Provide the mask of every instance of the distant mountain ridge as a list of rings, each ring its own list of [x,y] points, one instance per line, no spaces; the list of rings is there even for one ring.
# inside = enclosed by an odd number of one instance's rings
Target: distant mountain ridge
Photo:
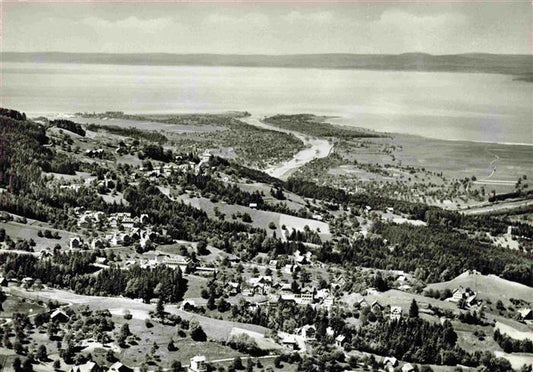
[[[478,53],[446,55],[433,55],[422,53],[408,53],[395,55],[349,54],[310,54],[276,55],[190,54],[145,53],[139,54],[79,53],[47,52],[1,52],[1,62],[67,63],[134,65],[197,66],[279,67],[292,68],[353,69],[384,70],[415,71],[470,72],[496,73],[522,76],[533,75],[533,55],[507,55]]]

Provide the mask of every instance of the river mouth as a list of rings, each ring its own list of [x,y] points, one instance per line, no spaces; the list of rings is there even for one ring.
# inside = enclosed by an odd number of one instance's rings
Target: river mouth
[[[263,170],[271,176],[275,177],[282,180],[287,180],[297,169],[314,160],[327,157],[333,149],[333,144],[326,140],[312,137],[303,134],[299,132],[283,129],[264,123],[261,116],[252,115],[244,118],[240,118],[240,120],[250,125],[265,129],[291,134],[301,140],[304,144],[305,148],[297,153],[290,159]]]

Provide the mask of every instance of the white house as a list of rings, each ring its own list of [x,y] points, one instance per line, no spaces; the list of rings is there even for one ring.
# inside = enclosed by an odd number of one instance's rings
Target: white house
[[[81,248],[83,242],[82,242],[81,238],[77,237],[72,237],[74,238],[70,238],[69,245],[70,249],[77,249]]]
[[[285,346],[292,350],[295,350],[297,347],[297,343],[296,339],[294,335],[286,334],[286,336],[285,334],[281,340],[281,343]]]
[[[206,358],[204,355],[197,355],[190,359],[190,363],[189,370],[191,372],[203,372],[207,371]]]
[[[311,341],[316,339],[316,327],[312,325],[304,325],[301,329],[300,333],[301,335],[305,340],[306,341]]]
[[[346,337],[343,335],[338,335],[335,339],[335,345],[340,348],[341,348],[344,342]]]
[[[402,315],[402,308],[399,306],[391,306],[390,315],[390,319],[393,321],[398,321],[401,319]]]
[[[133,371],[133,369],[127,366],[122,363],[117,361],[108,369],[108,372],[129,372]]]
[[[96,363],[92,361],[88,361],[88,362],[83,364],[72,366],[69,371],[70,372],[96,372],[100,370],[100,367]]]

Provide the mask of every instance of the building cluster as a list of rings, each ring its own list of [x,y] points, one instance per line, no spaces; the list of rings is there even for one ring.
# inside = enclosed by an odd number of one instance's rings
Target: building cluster
[[[94,237],[88,241],[84,241],[82,237],[78,236],[70,238],[69,245],[69,249],[83,249],[81,248],[99,249],[107,247],[126,246],[138,242],[140,246],[144,248],[149,242],[153,242],[157,237],[157,233],[150,228],[149,221],[149,217],[146,213],[139,216],[133,216],[127,212],[120,212],[109,214],[99,211],[89,211],[76,208],[75,210],[78,227],[87,229],[98,228],[98,230],[107,232],[104,236]]]
[[[71,372],[138,372],[142,371],[140,367],[130,367],[118,361],[114,363],[107,368],[100,366],[96,362],[92,361],[88,361],[84,363],[72,366],[68,371]],[[207,362],[207,358],[203,355],[196,355],[190,359],[190,363],[188,367],[187,371],[192,372],[206,372],[208,368]]]

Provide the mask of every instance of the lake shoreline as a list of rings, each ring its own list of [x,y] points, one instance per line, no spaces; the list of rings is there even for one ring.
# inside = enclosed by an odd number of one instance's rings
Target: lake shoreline
[[[501,74],[365,70],[321,70],[270,68],[172,66],[168,67],[100,65],[22,63],[5,62],[3,68],[3,105],[26,113],[51,115],[62,112],[101,112],[113,110],[143,114],[204,113],[218,113],[245,109],[257,115],[274,113],[293,114],[311,112],[321,117],[341,117],[329,119],[336,124],[346,120],[352,126],[362,127],[379,132],[405,133],[446,140],[453,139],[515,144],[532,143],[531,120],[533,113],[531,105],[532,85],[514,81]]]
[[[398,132],[388,131],[382,131],[354,125],[345,124],[333,121],[327,121],[332,125],[356,129],[371,133],[375,133],[379,135],[392,136],[407,136],[430,140],[451,142],[456,143],[467,143],[507,146],[533,147],[533,143],[524,143],[506,142],[460,139],[451,139],[431,137],[418,134]],[[244,112],[247,110],[215,110],[213,111],[199,111],[193,112],[189,111],[149,112],[128,112],[129,115],[175,115],[198,114],[222,114],[234,112]],[[39,112],[26,112],[28,117],[35,118],[42,116],[51,119],[71,119],[77,117],[76,113]],[[323,118],[325,122],[329,119],[353,120],[339,115],[329,115],[317,114],[306,112],[318,118]],[[279,113],[266,113],[262,112],[257,114],[251,114],[255,117],[266,117],[281,114]]]

